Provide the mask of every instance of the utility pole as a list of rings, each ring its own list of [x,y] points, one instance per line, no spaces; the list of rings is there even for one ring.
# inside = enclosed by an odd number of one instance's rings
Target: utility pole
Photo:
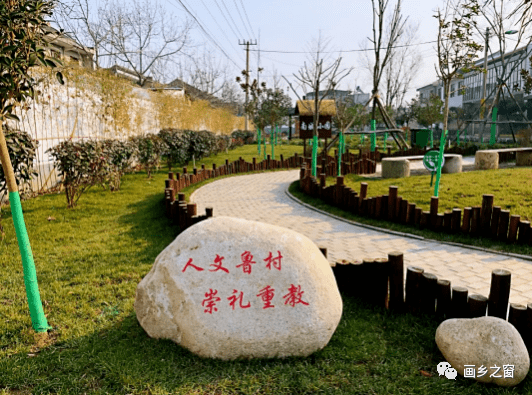
[[[257,45],[257,41],[255,39],[254,43],[253,40],[249,41],[242,40],[241,42],[239,39],[239,45],[246,45],[246,82],[245,103],[246,108],[248,103],[249,85],[249,46],[252,45]],[[248,128],[248,115],[246,111],[245,116],[245,129],[247,132]]]

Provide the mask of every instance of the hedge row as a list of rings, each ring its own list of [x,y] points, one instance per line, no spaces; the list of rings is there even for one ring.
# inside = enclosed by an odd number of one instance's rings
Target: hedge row
[[[163,129],[157,135],[153,134],[133,137],[126,141],[112,140],[90,140],[78,141],[66,140],[48,150],[55,161],[55,166],[62,179],[62,183],[65,189],[68,207],[74,207],[84,191],[95,185],[100,185],[113,191],[119,189],[121,178],[125,172],[140,168],[145,169],[149,178],[153,170],[159,167],[162,157],[166,157],[169,167],[187,163],[193,159],[198,159],[243,145],[245,141],[253,141],[253,133],[238,131],[234,132],[232,136],[220,136],[208,131],[193,132],[189,130]]]

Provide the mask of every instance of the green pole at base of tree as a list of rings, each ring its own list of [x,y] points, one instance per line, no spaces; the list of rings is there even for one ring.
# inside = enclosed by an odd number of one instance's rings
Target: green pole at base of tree
[[[316,169],[317,165],[317,161],[318,141],[318,136],[316,135],[313,136],[312,145],[312,176],[316,178],[316,174],[317,170]]]
[[[497,124],[493,123],[491,125],[491,132],[489,145],[494,145],[496,142],[496,125]],[[494,107],[492,113],[492,122],[496,122],[497,120],[497,115],[498,111],[497,107]]]
[[[257,135],[258,147],[257,145],[258,149],[258,154],[260,157],[261,151],[261,133],[260,129],[257,129]]]
[[[51,328],[48,324],[43,310],[39,292],[37,278],[33,256],[23,216],[19,193],[17,192],[9,192],[9,198],[14,225],[22,260],[24,280],[28,302],[33,329],[37,332],[45,332]]]
[[[271,153],[272,151],[272,159],[275,159],[275,154],[274,150],[275,144],[274,145],[275,137],[275,131],[272,127],[270,135]]]
[[[342,155],[344,151],[344,139],[345,137],[343,133],[341,131],[339,134],[338,159],[337,175],[340,176],[341,176],[341,165]]]
[[[441,174],[443,157],[444,155],[444,150],[446,138],[448,132],[447,130],[443,132],[442,131],[442,135],[440,141],[439,157],[436,178],[434,193],[434,197],[438,197],[439,187]]]
[[[383,148],[385,149],[387,148],[387,144],[388,134],[386,131],[384,134]]]
[[[372,152],[374,152],[376,147],[376,135],[377,134],[373,133],[370,135],[371,151]],[[371,126],[370,124],[371,131],[375,131],[376,129],[376,120],[371,120]]]

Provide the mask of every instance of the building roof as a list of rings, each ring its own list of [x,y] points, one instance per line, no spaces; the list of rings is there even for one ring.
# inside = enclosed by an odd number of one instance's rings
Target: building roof
[[[94,49],[83,45],[79,43],[65,33],[62,33],[53,27],[48,25],[44,27],[45,34],[43,38],[48,43],[54,46],[62,48],[66,51],[74,52],[83,55],[91,57],[91,59],[94,54]]]
[[[314,101],[312,100],[297,100],[296,106],[295,115],[311,116],[313,115]],[[336,106],[334,100],[322,100],[320,104],[319,111],[320,115],[332,115],[332,116],[336,115]]]
[[[210,103],[212,107],[219,108],[224,108],[236,111],[236,110],[232,104],[228,103],[217,97],[213,95],[203,91],[185,82],[178,78],[176,78],[165,86],[167,88],[180,88],[184,90],[185,94],[192,100],[204,100]]]

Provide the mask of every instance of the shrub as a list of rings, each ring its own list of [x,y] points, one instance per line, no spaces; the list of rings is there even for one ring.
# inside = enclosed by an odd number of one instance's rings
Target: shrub
[[[61,182],[65,188],[67,201],[67,206],[70,208],[74,207],[82,194],[93,185],[99,184],[103,184],[109,176],[110,167],[102,145],[95,141],[90,140],[79,142],[74,142],[70,140],[66,140],[47,150],[55,161],[54,165],[62,178]]]
[[[257,136],[256,132],[250,131],[238,130],[236,130],[231,133],[231,137],[237,140],[240,139],[243,141],[243,144],[252,144],[257,142]]]
[[[130,139],[136,149],[138,161],[147,172],[148,179],[149,179],[154,168],[159,168],[161,157],[167,148],[164,142],[158,135],[149,134],[142,136],[135,136]]]
[[[187,131],[188,135],[187,136],[190,142],[188,154],[187,161],[191,160],[194,155],[194,159],[200,159],[204,157],[208,156],[212,153],[216,153],[217,145],[217,141],[216,136],[214,133],[207,131],[201,131],[197,132]]]
[[[36,158],[36,150],[38,145],[38,141],[32,139],[30,135],[26,132],[12,129],[4,125],[4,134],[18,187],[22,195],[23,195],[34,176],[38,174],[33,168],[33,162]],[[0,195],[6,194],[8,190],[4,172],[2,166],[0,166]]]
[[[108,139],[101,142],[104,156],[107,160],[108,168],[105,176],[105,180],[109,185],[110,191],[115,191],[120,189],[122,175],[131,168],[133,160],[136,154],[136,148],[131,141],[124,141]]]
[[[163,149],[163,153],[166,157],[169,169],[171,172],[172,166],[186,162],[190,143],[188,139],[186,138],[187,134],[185,131],[177,129],[162,129],[158,134],[164,144]]]

